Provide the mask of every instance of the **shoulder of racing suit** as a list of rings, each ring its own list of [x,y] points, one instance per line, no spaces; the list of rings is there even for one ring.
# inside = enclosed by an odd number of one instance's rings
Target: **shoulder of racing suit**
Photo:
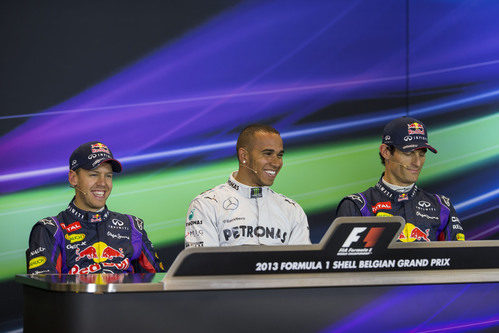
[[[368,216],[372,215],[370,212],[369,202],[367,200],[366,196],[366,192],[367,192],[373,188],[371,188],[366,191],[362,193],[355,193],[347,196],[342,199],[338,205],[339,208],[343,202],[343,201],[348,200],[354,203],[361,213],[362,216]]]
[[[59,227],[59,226],[54,217],[46,217],[42,219],[41,219],[35,223],[36,228],[37,227],[41,227],[48,230],[48,231],[51,235],[55,235]]]
[[[142,233],[144,230],[144,221],[141,219],[135,216],[131,215],[125,214],[131,221],[131,222],[135,228],[136,229],[140,232]],[[122,215],[121,213],[120,215]]]
[[[449,198],[443,195],[437,194],[434,195],[434,196],[439,198],[441,200],[439,200],[441,204],[449,209],[453,206],[452,205]]]
[[[225,194],[229,195],[230,189],[226,183],[217,186],[211,189],[205,191],[200,194],[193,199],[193,201],[198,200],[206,201],[210,201],[214,203],[221,204],[220,200]]]
[[[296,208],[300,207],[300,205],[295,201],[282,194],[278,193],[271,189],[269,189],[269,192],[273,195],[276,200],[282,201],[282,203],[285,203],[292,206]]]

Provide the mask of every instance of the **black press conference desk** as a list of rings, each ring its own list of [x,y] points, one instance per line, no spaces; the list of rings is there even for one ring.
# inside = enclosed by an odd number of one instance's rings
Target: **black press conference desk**
[[[278,247],[250,247],[187,249],[180,254],[166,274],[100,275],[17,275],[16,280],[24,285],[24,331],[83,332],[108,330],[112,331],[209,332],[330,332],[437,330],[463,328],[495,330],[499,328],[499,241],[413,243],[405,244],[395,243],[403,222],[400,218],[343,218],[337,220],[324,237],[320,244],[308,246]]]

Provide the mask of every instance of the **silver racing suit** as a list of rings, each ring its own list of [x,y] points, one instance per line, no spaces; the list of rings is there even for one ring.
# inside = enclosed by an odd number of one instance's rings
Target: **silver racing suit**
[[[227,182],[218,186],[199,195],[191,202],[187,214],[185,232],[185,247],[210,247],[244,245],[297,245],[310,244],[309,229],[307,218],[299,204],[283,195],[275,192],[268,187],[253,187],[242,184],[235,180],[234,176],[236,172],[231,174]]]

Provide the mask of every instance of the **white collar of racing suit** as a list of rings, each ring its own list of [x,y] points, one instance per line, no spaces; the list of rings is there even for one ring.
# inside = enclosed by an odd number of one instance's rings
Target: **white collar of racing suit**
[[[234,171],[230,176],[227,182],[228,185],[236,191],[242,196],[246,198],[256,198],[265,196],[270,190],[269,186],[255,187],[246,185],[239,182],[235,179],[235,175],[237,175],[237,171]]]

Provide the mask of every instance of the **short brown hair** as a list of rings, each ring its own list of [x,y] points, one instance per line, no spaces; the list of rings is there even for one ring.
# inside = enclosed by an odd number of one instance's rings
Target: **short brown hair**
[[[395,147],[392,145],[387,145],[387,149],[393,156],[394,150],[395,152]],[[385,165],[385,160],[383,156],[382,156],[380,152],[379,151],[379,155],[381,160],[382,165]]]
[[[237,140],[236,147],[236,154],[239,160],[238,152],[240,148],[244,148],[248,149],[250,145],[251,140],[256,132],[261,132],[272,133],[280,135],[279,131],[273,127],[269,125],[264,124],[260,124],[252,124],[246,127],[241,131]]]

